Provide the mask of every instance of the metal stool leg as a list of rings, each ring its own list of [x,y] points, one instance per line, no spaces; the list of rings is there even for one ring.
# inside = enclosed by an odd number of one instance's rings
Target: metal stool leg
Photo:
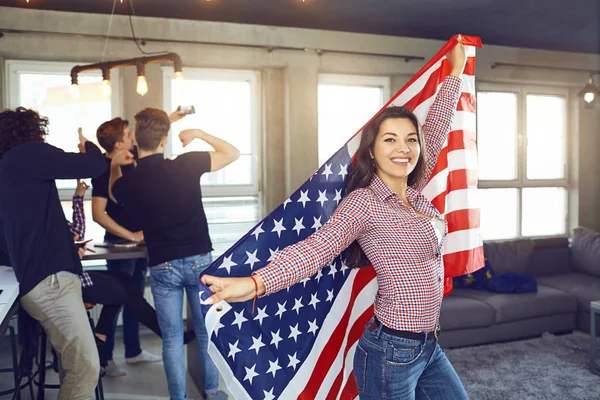
[[[38,385],[38,391],[37,400],[44,400],[45,392],[45,386],[46,364],[46,344],[47,338],[46,334],[44,330],[42,330],[40,348],[40,356],[38,370],[39,370]]]

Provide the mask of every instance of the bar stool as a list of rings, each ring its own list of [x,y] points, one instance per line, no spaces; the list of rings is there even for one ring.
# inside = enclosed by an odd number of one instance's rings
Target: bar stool
[[[51,366],[46,366],[46,350],[47,336],[44,330],[42,328],[42,333],[40,337],[40,348],[38,368],[39,374],[38,382],[34,382],[38,385],[38,391],[37,400],[44,400],[44,389],[60,389],[60,384],[49,384],[45,383],[46,368],[52,367],[57,373],[58,371],[57,358],[55,353],[53,362]],[[102,381],[102,374],[100,374],[97,385],[95,389],[95,396],[96,400],[104,400],[104,395]],[[84,303],[91,329],[93,334],[95,334],[95,325],[91,315],[91,311],[95,305],[91,303]]]

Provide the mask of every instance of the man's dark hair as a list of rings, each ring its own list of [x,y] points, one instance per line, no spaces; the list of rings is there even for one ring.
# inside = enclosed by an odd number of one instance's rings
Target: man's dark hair
[[[44,142],[44,138],[48,133],[48,128],[49,122],[47,118],[41,116],[35,111],[23,107],[19,107],[14,110],[6,110],[0,113],[0,157],[5,153],[14,147],[22,143],[29,142]]]
[[[136,121],[135,132],[136,141],[140,149],[148,151],[156,150],[159,145],[161,140],[169,134],[170,124],[169,116],[162,110],[151,108],[146,108],[138,112],[134,117]]]
[[[100,125],[97,130],[97,136],[98,142],[102,148],[104,148],[106,152],[112,152],[116,143],[122,141],[124,137],[124,131],[128,126],[128,121],[121,118],[117,117]]]

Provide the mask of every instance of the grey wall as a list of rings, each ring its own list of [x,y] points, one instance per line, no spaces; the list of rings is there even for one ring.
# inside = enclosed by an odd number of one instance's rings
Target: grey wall
[[[249,48],[209,44],[147,43],[146,52],[165,50],[177,52],[182,58],[185,67],[250,69],[261,71],[261,133],[261,189],[266,213],[279,204],[317,168],[317,86],[319,73],[339,73],[386,76],[391,77],[392,93],[399,89],[424,63],[391,58],[332,54],[317,55],[314,49],[332,49],[348,51],[423,56],[427,61],[444,43],[440,41],[291,28],[152,18],[135,18],[136,35],[147,39],[188,40],[236,45],[283,46],[304,48],[308,51],[277,50],[269,52],[262,48]],[[97,38],[61,36],[50,34],[6,34],[0,41],[0,73],[3,69],[5,59],[98,62],[102,57],[109,20],[106,15],[68,13],[0,7],[0,27],[10,29],[97,35]],[[569,87],[574,93],[586,82],[586,74],[522,69],[490,69],[490,63],[500,62],[600,69],[600,55],[542,51],[494,46],[486,46],[478,52],[477,79],[481,82],[504,82]],[[572,140],[574,184],[577,189],[572,196],[573,216],[579,216],[579,223],[600,231],[600,213],[598,202],[600,198],[600,161],[596,155],[600,145],[600,110],[584,110],[579,99],[573,99],[575,136]],[[138,109],[147,106],[162,107],[162,75],[159,65],[149,65],[146,69],[149,92],[142,98],[135,91],[135,69],[129,68],[122,73],[122,115],[130,120]],[[138,57],[140,53],[132,42],[110,40],[105,60]],[[111,35],[131,37],[127,19],[116,15],[112,23]],[[5,81],[1,80],[1,101],[5,101]]]

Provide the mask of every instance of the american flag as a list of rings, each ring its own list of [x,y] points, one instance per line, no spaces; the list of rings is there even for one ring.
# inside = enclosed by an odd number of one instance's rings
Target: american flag
[[[224,302],[205,307],[210,353],[235,399],[269,400],[276,399],[352,399],[358,397],[352,369],[355,346],[373,312],[373,301],[378,287],[373,268],[349,269],[342,254],[312,277],[305,279],[288,289],[257,300],[255,314],[251,302],[229,304]],[[482,243],[479,234],[479,212],[475,203],[477,157],[475,146],[475,47],[482,47],[479,38],[462,36],[468,57],[463,76],[463,90],[452,128],[433,175],[423,192],[447,219],[449,232],[446,243],[444,259],[447,277],[471,272],[483,266]],[[225,277],[247,276],[268,264],[276,251],[306,238],[326,223],[342,199],[355,152],[360,141],[360,130],[282,204],[220,257],[206,270],[206,274]],[[412,108],[422,124],[444,78],[451,70],[445,55],[456,43],[455,36],[385,105],[405,105]],[[200,300],[205,300],[211,293],[200,282]]]

